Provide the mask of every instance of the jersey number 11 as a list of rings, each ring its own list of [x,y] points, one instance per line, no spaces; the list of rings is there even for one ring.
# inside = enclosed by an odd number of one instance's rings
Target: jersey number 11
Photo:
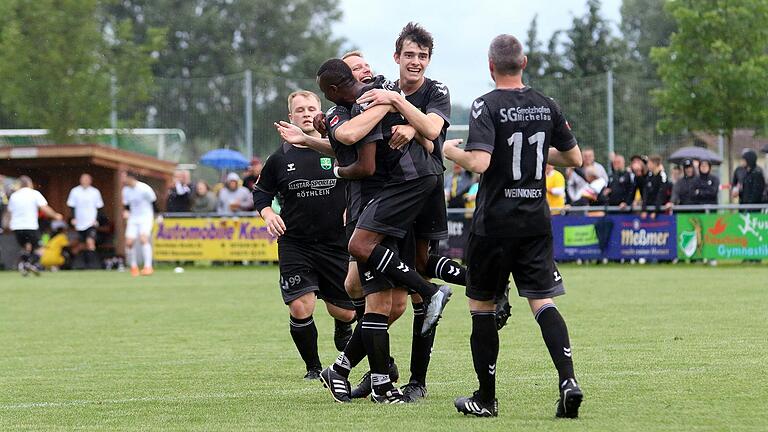
[[[520,180],[522,176],[521,171],[521,164],[523,144],[523,136],[522,132],[515,132],[507,141],[509,146],[513,147],[513,163],[512,167],[513,175],[513,180]],[[545,132],[537,132],[529,137],[528,141],[530,145],[536,144],[536,150],[537,154],[536,163],[536,169],[535,180],[541,180],[543,175],[543,160],[544,162],[543,148],[545,141]]]

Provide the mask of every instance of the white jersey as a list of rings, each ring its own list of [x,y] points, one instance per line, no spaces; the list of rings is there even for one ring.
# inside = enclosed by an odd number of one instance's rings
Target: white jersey
[[[155,193],[151,187],[145,183],[137,181],[134,187],[124,186],[122,190],[122,194],[123,204],[129,206],[130,215],[129,220],[141,221],[152,220],[154,215],[153,204],[157,198]]]
[[[76,221],[75,227],[77,231],[83,231],[95,225],[98,209],[102,208],[104,205],[100,191],[92,186],[85,188],[79,185],[71,190],[66,203],[68,207],[74,208],[74,217]]]
[[[18,190],[11,195],[8,204],[8,210],[11,216],[10,223],[10,228],[12,231],[21,230],[39,230],[38,218],[39,208],[48,204],[46,200],[39,191],[26,187]]]

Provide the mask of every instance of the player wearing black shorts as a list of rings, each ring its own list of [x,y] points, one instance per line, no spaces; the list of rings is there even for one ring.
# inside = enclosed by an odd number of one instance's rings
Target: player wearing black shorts
[[[547,163],[559,166],[582,166],[581,154],[567,122],[554,100],[523,84],[522,72],[527,63],[520,42],[511,35],[500,35],[492,41],[489,52],[490,71],[497,88],[472,103],[468,142],[464,150],[459,149],[455,140],[445,142],[445,156],[468,170],[482,174],[466,255],[468,270],[468,283],[466,291],[472,316],[472,331],[470,342],[474,366],[479,382],[479,389],[473,396],[458,398],[454,404],[459,412],[480,416],[498,416],[498,402],[495,397],[495,380],[499,341],[494,319],[494,297],[502,290],[511,273],[520,296],[527,298],[559,376],[558,385],[560,395],[555,416],[576,418],[583,395],[574,376],[571,347],[566,324],[551,298],[565,293],[562,278],[554,263],[550,217],[545,197],[545,167]]]
[[[318,379],[322,368],[317,349],[317,331],[313,318],[316,297],[323,299],[329,314],[335,318],[336,327],[334,339],[338,351],[343,349],[352,333],[351,324],[355,317],[353,305],[344,289],[348,258],[344,240],[343,214],[345,207],[344,184],[333,175],[333,159],[306,147],[283,143],[268,159],[253,190],[255,207],[264,219],[269,233],[279,238],[278,245],[281,290],[284,302],[290,307],[290,333],[307,369],[306,379]],[[290,94],[288,101],[291,122],[310,134],[314,130],[312,121],[320,106],[320,100],[313,92],[301,91]],[[272,210],[271,204],[275,195],[280,200],[282,210],[280,216]]]

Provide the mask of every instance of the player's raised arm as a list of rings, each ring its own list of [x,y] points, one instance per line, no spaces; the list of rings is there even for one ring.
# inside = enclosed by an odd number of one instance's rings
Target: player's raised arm
[[[273,123],[276,129],[283,140],[291,144],[303,145],[328,156],[335,157],[336,155],[331,146],[328,139],[309,135],[302,131],[300,127],[284,121],[280,121],[276,123]]]
[[[572,148],[565,151],[561,151],[553,147],[550,147],[548,153],[548,163],[554,166],[563,167],[582,167],[582,156],[578,144]]]
[[[445,157],[469,171],[481,174],[485,172],[490,165],[491,155],[488,151],[480,150],[465,150],[458,147],[464,140],[459,139],[445,140],[443,149]]]
[[[338,141],[346,145],[353,145],[358,142],[371,132],[390,110],[391,105],[379,105],[368,109],[361,114],[354,117],[340,126],[336,129],[335,136]]]

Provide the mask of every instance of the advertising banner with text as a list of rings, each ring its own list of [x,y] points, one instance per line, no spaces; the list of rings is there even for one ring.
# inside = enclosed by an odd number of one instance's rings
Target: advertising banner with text
[[[278,261],[277,241],[268,234],[263,219],[256,217],[210,217],[208,218],[165,218],[160,224],[155,224],[152,234],[154,249],[154,259],[158,261],[189,261],[200,260],[223,261]]]
[[[730,214],[677,214],[677,243],[678,255],[680,259],[750,260],[757,260],[768,259],[768,214],[756,213],[734,213]]]

